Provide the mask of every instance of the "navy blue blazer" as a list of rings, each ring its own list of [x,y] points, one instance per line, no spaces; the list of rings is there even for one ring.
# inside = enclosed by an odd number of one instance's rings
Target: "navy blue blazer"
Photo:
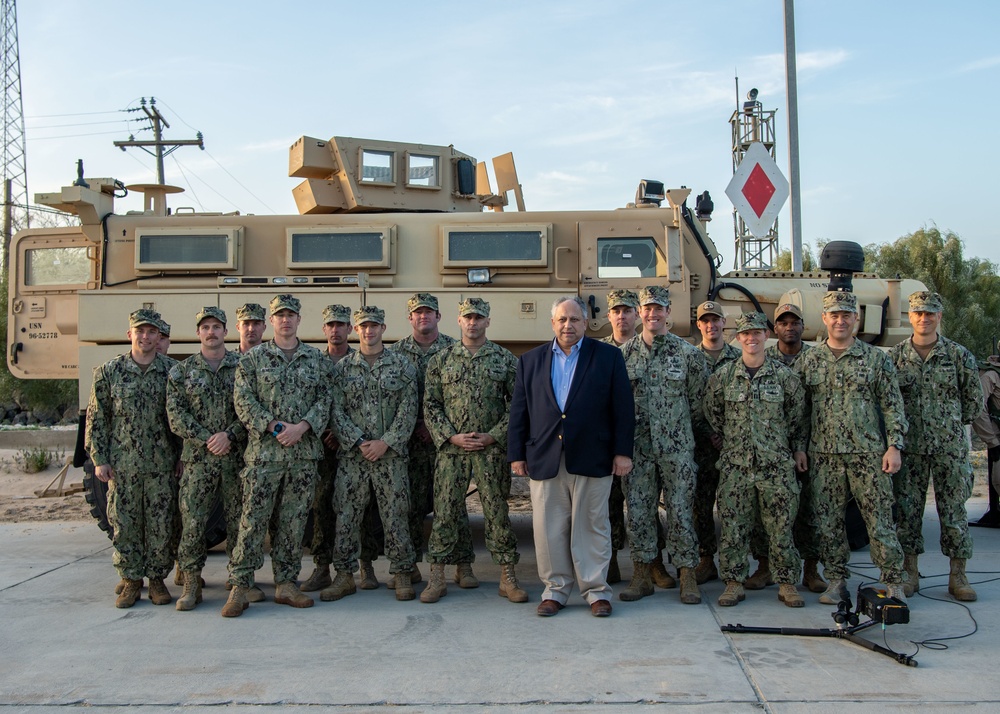
[[[558,406],[551,383],[552,341],[533,349],[521,356],[518,363],[508,431],[508,461],[526,461],[530,478],[537,480],[552,479],[558,474],[561,456],[565,453],[567,471],[573,474],[596,477],[611,476],[614,455],[633,457],[635,415],[633,395],[621,349],[584,336],[564,412]]]

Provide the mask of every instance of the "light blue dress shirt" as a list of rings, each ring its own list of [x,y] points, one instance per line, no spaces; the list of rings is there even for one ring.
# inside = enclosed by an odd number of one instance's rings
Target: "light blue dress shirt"
[[[557,339],[552,341],[553,360],[552,358],[551,378],[553,390],[560,410],[564,411],[572,382],[578,362],[582,339],[571,348],[570,354],[566,355],[558,344]]]

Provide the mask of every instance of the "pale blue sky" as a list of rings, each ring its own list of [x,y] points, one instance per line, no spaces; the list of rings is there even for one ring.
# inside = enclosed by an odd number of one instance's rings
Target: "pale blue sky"
[[[732,175],[729,118],[736,104],[733,76],[738,70],[741,94],[755,85],[765,107],[778,109],[778,164],[787,177],[782,0],[506,2],[188,2],[114,4],[50,0],[18,3],[18,23],[30,193],[51,191],[73,180],[75,160],[82,157],[89,176],[111,176],[128,183],[154,180],[154,161],[139,150],[120,151],[111,144],[131,132],[123,121],[138,114],[113,113],[154,95],[171,125],[167,138],[190,138],[201,129],[208,152],[182,147],[166,161],[167,182],[192,188],[171,205],[249,213],[295,213],[291,191],[298,180],[287,177],[288,146],[302,134],[325,138],[340,135],[453,145],[483,161],[512,150],[529,210],[613,208],[632,200],[639,179],[653,178],[711,193],[717,206],[710,233],[733,268],[731,205],[723,192]],[[968,255],[1000,262],[994,212],[996,187],[1000,2],[798,0],[796,7],[804,241],[832,238],[884,243],[931,223],[961,235]],[[778,218],[784,245],[788,245],[788,206]],[[118,204],[118,212],[141,205],[131,196]]]

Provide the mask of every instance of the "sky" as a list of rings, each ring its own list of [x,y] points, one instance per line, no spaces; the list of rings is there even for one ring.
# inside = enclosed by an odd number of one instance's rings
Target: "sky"
[[[155,181],[155,160],[138,149],[118,150],[112,141],[152,137],[135,110],[142,97],[153,97],[169,123],[165,139],[188,139],[202,131],[206,151],[183,146],[165,159],[166,182],[188,189],[170,204],[208,211],[295,214],[291,190],[300,180],[287,177],[288,147],[302,134],[323,139],[338,135],[454,146],[482,161],[512,151],[529,210],[610,209],[631,202],[641,178],[712,193],[716,209],[709,231],[724,257],[724,269],[734,268],[732,205],[723,193],[733,174],[729,118],[744,94],[755,86],[764,108],[777,110],[777,163],[788,177],[783,0],[611,1],[410,2],[348,3],[338,1],[110,3],[51,0],[18,3],[18,28],[29,193],[55,191],[75,179],[75,161],[83,158],[87,176],[116,178],[127,184]],[[956,233],[965,241],[965,255],[1000,263],[995,215],[998,97],[1000,86],[1000,1],[970,0],[954,6],[920,0],[800,0],[795,4],[803,241],[853,240],[863,244],[888,242],[926,226]],[[789,244],[788,204],[777,219],[782,248]],[[116,202],[116,212],[141,208],[141,195]]]

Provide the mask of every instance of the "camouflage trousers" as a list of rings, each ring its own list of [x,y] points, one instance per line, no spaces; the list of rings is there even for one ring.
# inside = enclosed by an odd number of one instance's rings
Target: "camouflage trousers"
[[[941,552],[950,558],[970,559],[973,553],[973,541],[969,531],[966,502],[971,496],[974,477],[967,453],[958,455],[938,454],[904,454],[900,471],[893,476],[893,488],[899,511],[897,534],[904,554],[920,554],[925,552],[922,530],[924,511],[929,483],[933,479],[936,507],[941,527],[940,542]]]
[[[312,506],[313,528],[310,548],[315,566],[328,566],[332,563],[333,551],[336,534],[336,513],[333,506],[333,497],[335,480],[338,463],[335,452],[325,449],[325,458],[318,463],[318,477]],[[374,535],[377,529],[374,520],[377,516],[374,499],[371,499],[360,528],[361,551],[360,556],[361,560],[376,561],[379,551],[379,544]]]
[[[720,460],[720,469],[722,473],[718,493],[718,506],[721,523],[720,562],[720,575],[723,580],[743,582],[747,577],[750,534],[756,521],[762,521],[769,547],[767,551],[774,580],[779,583],[794,583],[800,573],[801,561],[793,540],[793,522],[799,506],[800,486],[791,463],[777,464],[750,469]]]
[[[795,544],[802,559],[809,560],[819,560],[821,554],[812,494],[812,479],[808,471],[797,475],[800,488],[799,507],[793,525],[793,536]],[[768,538],[759,514],[750,537],[751,553],[757,561],[762,556],[766,557],[769,549]]]
[[[612,549],[616,551],[624,550],[627,544],[627,534],[625,522],[625,498],[620,477],[613,477],[608,503],[609,507],[609,517],[611,529]]]
[[[109,522],[113,529],[113,563],[121,578],[134,580],[166,577],[174,565],[170,545],[176,508],[172,474],[158,473],[136,474],[119,471],[109,483],[107,514]]]
[[[637,449],[632,472],[622,480],[627,508],[626,524],[633,562],[652,563],[659,553],[656,526],[659,516],[658,509],[661,492],[664,500],[666,520],[663,534],[666,546],[676,567],[694,567],[698,561],[698,546],[693,524],[693,505],[697,468],[691,454],[654,455],[645,450]]]
[[[407,472],[409,481],[409,525],[411,542],[413,546],[416,562],[421,561],[424,551],[425,540],[424,531],[424,521],[434,501],[435,464],[438,453],[433,442],[423,442],[415,437],[410,440]]]
[[[361,553],[360,530],[366,509],[374,495],[383,524],[387,554],[390,561],[390,573],[411,571],[416,561],[409,533],[408,515],[409,511],[409,492],[406,458],[385,456],[372,463],[353,451],[340,458],[335,482],[333,503],[337,516],[336,536],[332,564],[337,571],[354,572],[359,569],[357,561]]]
[[[694,526],[698,541],[699,556],[713,557],[718,549],[714,511],[720,482],[720,471],[718,465],[719,453],[706,438],[706,442],[696,445],[694,457],[698,468],[693,510]]]
[[[207,524],[218,496],[221,492],[224,518],[228,536],[226,543],[227,556],[231,559],[242,512],[243,485],[240,479],[240,465],[239,460],[226,457],[209,459],[205,461],[185,463],[180,481],[179,498],[179,508],[182,524],[182,533],[177,554],[177,559],[180,570],[186,572],[203,569],[207,558],[206,533]]]
[[[486,547],[490,551],[494,564],[518,564],[517,540],[511,526],[508,507],[511,484],[511,476],[505,453],[497,446],[483,451],[458,454],[440,453],[437,458],[434,479],[434,518],[428,546],[428,562],[446,564],[475,562],[466,504],[466,496],[471,479],[475,480],[483,509]]]
[[[238,536],[230,564],[230,578],[234,585],[249,587],[254,584],[254,571],[262,566],[264,559],[264,540],[270,525],[271,531],[271,560],[275,583],[292,582],[297,579],[301,566],[303,536],[317,480],[317,462],[312,460],[262,462],[245,466],[241,473],[244,489],[243,505]]]
[[[844,518],[849,493],[853,493],[864,519],[870,540],[870,552],[872,560],[882,573],[882,582],[888,584],[900,584],[903,577],[902,568],[903,554],[896,534],[891,511],[893,503],[892,484],[890,476],[881,470],[882,453],[836,454],[810,453],[812,484],[812,497],[824,573],[828,580],[846,579],[851,575],[847,565],[850,554]]]

